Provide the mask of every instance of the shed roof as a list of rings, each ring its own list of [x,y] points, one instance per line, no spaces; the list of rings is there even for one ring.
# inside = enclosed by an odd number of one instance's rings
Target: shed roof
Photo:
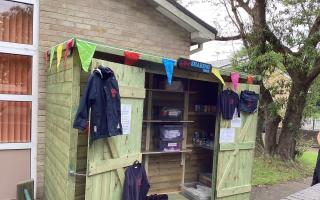
[[[193,44],[197,44],[207,42],[215,39],[216,36],[218,31],[213,27],[208,24],[199,18],[184,7],[181,5],[175,0],[148,0],[156,9],[157,10],[170,19],[191,33],[191,40]]]

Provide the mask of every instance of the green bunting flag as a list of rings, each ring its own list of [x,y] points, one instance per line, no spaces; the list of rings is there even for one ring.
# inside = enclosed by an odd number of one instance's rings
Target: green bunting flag
[[[78,40],[77,38],[76,43],[80,58],[82,67],[85,72],[87,72],[89,71],[89,67],[95,51],[96,47],[96,45],[92,43],[87,42],[79,39]]]
[[[54,56],[55,52],[55,48],[51,48],[50,51],[50,59],[49,70],[51,68]]]

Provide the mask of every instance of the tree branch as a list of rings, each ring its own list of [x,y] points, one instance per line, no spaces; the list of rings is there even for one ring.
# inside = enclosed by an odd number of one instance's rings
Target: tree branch
[[[249,7],[249,1],[245,2],[242,0],[236,0],[236,2],[240,5],[238,6],[242,8],[252,17],[253,16],[253,12],[252,8]]]
[[[320,73],[320,56],[318,56],[312,69],[308,75],[306,79],[306,83],[309,84],[311,84],[316,77],[317,79],[317,77]]]
[[[246,48],[248,48],[249,44],[248,46],[248,41],[246,39],[246,34],[245,30],[244,25],[239,16],[238,13],[237,9],[234,3],[234,1],[235,1],[237,0],[232,0],[230,1],[231,7],[231,9],[235,17],[237,23],[239,27],[239,30],[241,38],[243,39],[243,43]]]
[[[320,16],[318,16],[315,21],[313,25],[311,27],[308,36],[304,45],[299,51],[300,54],[303,53],[304,50],[308,44],[312,46],[310,47],[316,47],[317,45],[320,41]]]
[[[291,49],[283,44],[279,38],[277,38],[277,37],[270,29],[266,23],[265,31],[266,35],[266,37],[267,41],[273,46],[275,51],[282,53],[288,53],[292,54],[293,53]]]
[[[234,40],[238,40],[242,38],[240,34],[239,35],[231,36],[224,37],[222,36],[218,36],[214,39],[217,41],[227,41]]]

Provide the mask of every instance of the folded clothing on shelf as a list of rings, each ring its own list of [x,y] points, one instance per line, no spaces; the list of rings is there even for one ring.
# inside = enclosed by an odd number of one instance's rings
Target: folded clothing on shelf
[[[160,120],[174,120],[178,121],[182,119],[182,109],[170,107],[162,107],[159,114],[160,116],[159,115]]]
[[[182,140],[184,139],[180,138],[182,139],[174,139],[176,140],[168,139],[163,139],[159,138],[157,142],[158,142],[158,147],[160,151],[168,152],[181,151],[182,149]]]
[[[162,125],[160,126],[159,127],[159,138],[161,139],[176,140],[180,140],[183,136],[183,126],[181,125]]]

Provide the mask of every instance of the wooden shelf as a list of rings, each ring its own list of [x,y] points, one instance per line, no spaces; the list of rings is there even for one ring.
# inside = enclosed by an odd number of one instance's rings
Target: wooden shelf
[[[159,120],[143,120],[143,122],[148,123],[193,123],[194,121],[185,120],[179,121],[173,121]]]
[[[162,89],[158,89],[148,88],[146,89],[147,91],[158,92],[173,93],[179,93],[183,94],[187,92],[188,91],[174,91]]]
[[[147,91],[156,92],[172,93],[177,93],[184,94],[188,92],[190,93],[188,94],[197,94],[197,92],[195,91],[173,91],[162,89],[156,89],[150,88],[146,88]]]
[[[213,146],[203,145],[191,144],[193,145],[187,145],[188,148],[202,148],[206,149],[213,150]]]
[[[201,115],[210,116],[214,116],[218,113],[214,112],[190,112],[187,114],[192,115]]]
[[[190,149],[182,149],[184,150],[176,151],[164,151],[166,152],[162,151],[158,151],[156,150],[144,151],[140,153],[144,155],[157,154],[166,154],[181,153],[185,153],[192,152],[192,150]]]

